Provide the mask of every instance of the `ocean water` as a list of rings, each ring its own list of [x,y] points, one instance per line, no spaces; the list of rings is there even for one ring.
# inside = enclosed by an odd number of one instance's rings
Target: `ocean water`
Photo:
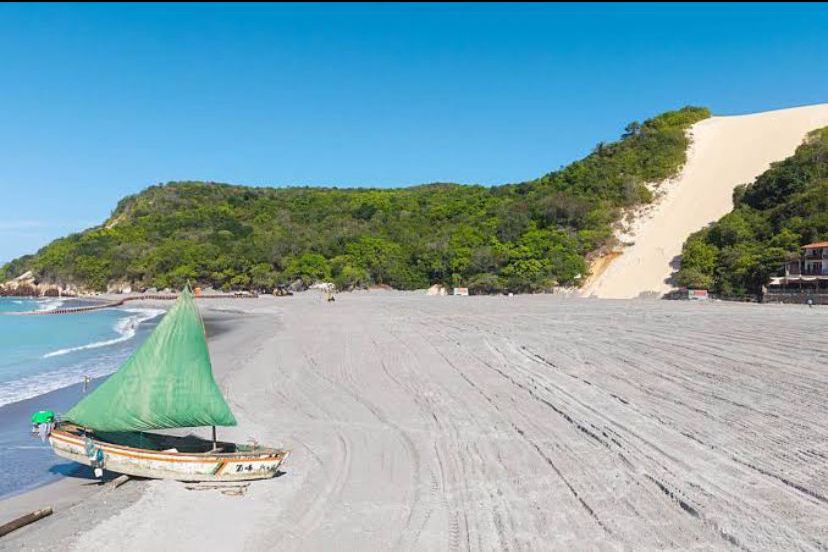
[[[153,309],[106,309],[82,314],[45,316],[24,316],[0,315],[0,406],[32,397],[82,381],[84,376],[95,378],[107,375],[116,369],[119,362],[125,359],[134,348],[136,335],[143,324],[157,318],[164,311]],[[17,311],[46,310],[62,307],[82,306],[83,301],[54,299],[42,300],[0,298],[0,314]]]
[[[75,467],[53,455],[48,447],[29,435],[30,414],[45,407],[63,413],[83,396],[80,384],[87,375],[96,383],[116,369],[146,337],[161,318],[162,310],[130,308],[107,309],[71,315],[23,316],[7,313],[81,306],[90,303],[80,300],[0,298],[0,496],[21,491],[61,476]]]

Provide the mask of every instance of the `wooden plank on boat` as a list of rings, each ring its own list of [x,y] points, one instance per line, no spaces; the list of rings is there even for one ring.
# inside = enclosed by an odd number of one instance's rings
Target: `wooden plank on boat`
[[[47,507],[22,516],[0,526],[0,537],[4,536],[14,531],[41,519],[50,515],[53,513],[52,507]]]

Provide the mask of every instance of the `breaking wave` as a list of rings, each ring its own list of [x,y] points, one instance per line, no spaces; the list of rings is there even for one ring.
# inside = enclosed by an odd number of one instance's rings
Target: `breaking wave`
[[[61,349],[44,354],[43,358],[48,358],[65,355],[78,351],[100,348],[112,345],[126,341],[134,337],[140,324],[156,317],[165,312],[164,310],[156,309],[123,309],[133,315],[118,320],[114,327],[119,336],[115,338],[91,343],[74,347]]]

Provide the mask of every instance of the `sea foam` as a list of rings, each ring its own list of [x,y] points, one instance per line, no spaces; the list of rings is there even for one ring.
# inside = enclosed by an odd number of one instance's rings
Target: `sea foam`
[[[132,313],[132,315],[118,320],[114,326],[114,330],[120,335],[115,338],[91,343],[74,347],[61,349],[47,353],[42,358],[49,358],[69,354],[78,351],[93,349],[112,345],[126,341],[135,336],[137,330],[141,323],[153,319],[166,311],[158,309],[124,309],[125,312]]]

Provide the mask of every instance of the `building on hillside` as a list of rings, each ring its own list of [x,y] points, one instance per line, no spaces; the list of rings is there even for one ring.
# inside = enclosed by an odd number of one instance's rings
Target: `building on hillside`
[[[709,300],[709,294],[708,290],[704,289],[687,289],[687,299],[692,300]]]
[[[803,246],[801,256],[785,264],[785,276],[774,277],[763,291],[763,302],[779,302],[804,303],[811,299],[814,304],[828,304],[828,241],[822,241]]]

